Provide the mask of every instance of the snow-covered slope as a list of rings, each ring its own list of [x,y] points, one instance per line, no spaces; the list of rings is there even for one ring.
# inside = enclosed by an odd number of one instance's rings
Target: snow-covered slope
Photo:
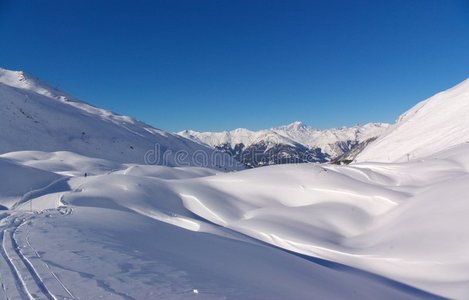
[[[21,199],[23,195],[33,190],[41,188],[61,178],[59,174],[34,168],[23,164],[19,164],[14,161],[0,156],[0,208],[8,208],[12,206]]]
[[[458,144],[469,142],[469,78],[463,82],[452,88],[437,94],[426,100],[421,102],[399,117],[396,124],[392,126],[380,137],[366,148],[355,160],[359,162],[367,161],[390,162],[406,161],[421,158],[430,154],[438,152]]]
[[[115,149],[111,147],[95,150],[69,140],[67,145],[72,151],[27,151],[28,140],[19,135],[15,146],[15,136],[24,126],[52,144],[87,122],[99,127],[86,129],[117,134],[125,128],[133,131],[122,136],[136,142],[146,127],[132,119],[126,121],[80,102],[68,101],[54,92],[46,96],[32,85],[16,87],[10,72],[0,87],[3,94],[0,124],[5,131],[0,133],[0,145],[26,147],[22,151],[0,154],[0,297],[10,299],[349,299],[469,299],[469,201],[469,145],[466,141],[468,124],[462,118],[466,111],[467,88],[465,83],[445,93],[444,101],[436,96],[404,116],[400,122],[422,124],[437,131],[446,142],[444,146],[433,138],[406,135],[427,141],[418,158],[408,161],[385,147],[381,151],[395,155],[400,162],[362,162],[344,166],[328,164],[283,165],[226,173],[207,168],[141,165],[130,159],[104,159],[99,155]],[[280,136],[296,147],[298,143],[285,133]],[[396,125],[381,140],[386,141],[400,127]],[[34,128],[35,120],[41,123],[43,131]],[[23,132],[33,145],[34,135]],[[158,137],[164,136],[172,141],[173,136],[162,132]],[[402,139],[403,147],[413,142]],[[444,108],[445,115],[434,114]],[[439,127],[430,126],[432,118]],[[56,121],[58,116],[68,122]],[[95,147],[102,145],[90,140]]]
[[[313,161],[319,162],[323,162],[331,160],[341,155],[350,150],[355,146],[370,139],[375,138],[381,134],[390,125],[382,123],[370,123],[362,126],[346,127],[323,130],[319,130],[308,126],[301,122],[295,122],[291,124],[275,128],[257,131],[252,131],[240,128],[231,131],[215,132],[200,132],[188,130],[177,133],[182,136],[202,144],[216,148],[226,150],[244,163],[243,152],[248,152],[248,157],[252,156],[253,149],[261,150],[257,152],[274,152],[270,155],[280,155],[275,152],[284,151],[283,155],[295,155],[297,154],[306,156],[314,154]],[[266,159],[264,156],[259,160]]]
[[[197,151],[205,154],[203,162],[207,162],[206,166],[215,167],[219,164],[228,169],[241,167],[229,157],[220,153],[216,154],[213,149],[173,134],[168,133],[126,116],[117,115],[109,111],[97,108],[74,99],[21,72],[0,69],[0,146],[0,153],[27,150],[54,151],[70,151],[84,155],[99,158],[104,158],[120,162],[151,163],[169,165],[196,165],[201,162],[191,159],[191,154]],[[189,155],[186,158],[176,162],[175,154],[178,150]],[[212,160],[214,156],[218,159],[217,164]]]
[[[173,168],[158,166],[121,165],[67,153],[16,152],[0,156],[0,164],[17,177],[28,176],[28,180],[0,197],[0,202],[33,187],[25,196],[19,198],[14,211],[0,213],[0,229],[4,229],[3,252],[7,254],[0,257],[0,280],[7,288],[2,292],[10,295],[22,292],[22,284],[15,284],[14,278],[25,278],[25,290],[39,294],[49,293],[62,298],[82,298],[187,299],[197,295],[204,299],[311,299],[312,294],[322,299],[439,299],[436,295],[454,299],[468,299],[469,236],[468,229],[469,144],[462,144],[419,161],[404,163],[363,163],[346,166],[308,164],[272,166],[233,173],[218,173],[198,168]],[[8,190],[8,181],[0,180],[0,190]],[[34,268],[26,268],[21,261],[29,261]],[[33,279],[42,278],[42,287]],[[26,213],[31,208],[42,213]],[[16,269],[9,268],[7,264],[16,264]],[[84,178],[83,171],[92,175]]]

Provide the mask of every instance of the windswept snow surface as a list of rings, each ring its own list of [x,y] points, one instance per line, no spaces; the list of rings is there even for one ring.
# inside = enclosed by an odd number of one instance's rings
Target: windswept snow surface
[[[469,141],[469,78],[461,83],[452,88],[437,94],[430,98],[421,102],[399,117],[396,124],[392,126],[375,141],[370,144],[355,160],[359,162],[369,161],[384,162],[397,162],[417,159],[445,149],[452,146]]]
[[[0,275],[3,293],[12,299],[33,293],[39,298],[126,299],[310,299],[399,299],[446,298],[469,299],[469,223],[467,219],[469,212],[469,143],[464,143],[420,160],[407,163],[363,163],[346,166],[304,164],[273,166],[232,173],[218,173],[209,169],[119,164],[69,153],[14,152],[0,156],[0,163],[21,181],[26,179],[32,190],[21,196],[28,188],[11,184],[6,173],[2,172],[0,180],[1,202],[14,209],[0,212],[3,241]],[[18,205],[10,205],[14,195]]]

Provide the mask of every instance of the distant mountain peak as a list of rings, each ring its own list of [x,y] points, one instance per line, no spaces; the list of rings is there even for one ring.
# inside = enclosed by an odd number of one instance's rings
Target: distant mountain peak
[[[289,130],[296,130],[294,131],[304,130],[308,128],[309,126],[304,123],[305,122],[299,121],[294,121],[294,122],[284,126],[280,126],[283,128],[285,128]]]

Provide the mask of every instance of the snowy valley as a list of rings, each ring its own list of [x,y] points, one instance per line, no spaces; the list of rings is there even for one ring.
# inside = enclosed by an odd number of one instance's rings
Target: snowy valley
[[[257,132],[242,129],[219,133],[184,132],[171,134],[125,116],[121,116],[74,99],[20,72],[0,69],[0,200],[0,298],[16,299],[469,299],[469,117],[469,80],[418,104],[400,117],[395,125],[375,124],[321,131],[299,123]],[[282,164],[243,170],[247,162],[216,150],[235,151],[261,144],[268,148],[310,151],[322,163]],[[350,165],[340,165],[326,163],[359,146]],[[148,164],[148,154],[156,145],[171,152],[159,151],[154,164]],[[193,160],[195,152],[208,159],[202,165]],[[266,165],[280,160],[268,158]],[[180,159],[177,152],[189,154]]]

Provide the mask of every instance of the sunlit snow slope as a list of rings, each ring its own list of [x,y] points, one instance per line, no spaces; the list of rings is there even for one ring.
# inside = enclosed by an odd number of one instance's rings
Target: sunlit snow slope
[[[0,229],[4,230],[4,255],[0,265],[16,264],[17,269],[0,268],[0,282],[8,288],[4,293],[12,299],[12,295],[24,293],[49,294],[60,298],[147,299],[190,299],[197,295],[205,299],[311,299],[311,295],[322,299],[434,299],[437,295],[462,298],[467,293],[468,241],[466,235],[468,206],[465,199],[469,162],[466,147],[442,155],[431,163],[395,164],[367,164],[345,167],[306,164],[275,166],[234,173],[219,173],[203,168],[171,168],[160,166],[122,165],[84,157],[72,153],[14,152],[0,156],[1,167],[15,168],[17,178],[29,177],[24,184],[8,187],[7,173],[0,173],[0,190],[7,189],[5,206],[9,204],[13,210],[0,214]],[[454,192],[442,208],[440,198],[451,186]],[[15,284],[15,274],[26,281],[26,287]],[[34,269],[25,268],[22,260],[29,260]],[[404,176],[411,170],[415,176]]]
[[[91,157],[104,158],[120,162],[128,162],[173,165],[202,165],[215,168],[228,169],[238,169],[239,165],[228,156],[220,153],[214,154],[214,150],[208,147],[193,142],[180,136],[168,133],[126,116],[117,115],[109,111],[97,108],[74,99],[21,72],[0,69],[0,146],[0,153],[25,150],[56,151],[70,151]],[[198,161],[191,158],[194,152],[204,153],[203,158]],[[175,153],[179,151],[187,155],[176,160]]]
[[[365,161],[396,162],[417,159],[461,143],[469,142],[469,78],[463,82],[452,88],[437,94],[430,98],[419,103],[411,109],[399,117],[396,124],[392,126],[379,138],[368,146],[356,159],[357,162]]]

